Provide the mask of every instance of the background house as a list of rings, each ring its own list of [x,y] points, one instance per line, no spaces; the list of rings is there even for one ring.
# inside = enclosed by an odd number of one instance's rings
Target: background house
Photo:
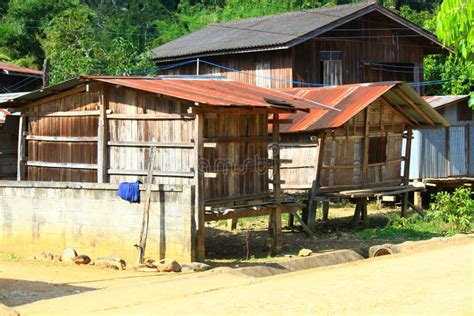
[[[375,3],[357,3],[240,20],[219,24],[213,24],[154,49],[154,61],[161,66],[189,61],[198,58],[202,59],[198,64],[190,63],[167,70],[163,70],[163,74],[207,74],[222,75],[232,79],[263,87],[280,88],[306,86],[308,82],[331,85],[394,80],[412,82],[423,82],[423,59],[426,55],[447,52],[434,35],[406,20],[395,13]]]

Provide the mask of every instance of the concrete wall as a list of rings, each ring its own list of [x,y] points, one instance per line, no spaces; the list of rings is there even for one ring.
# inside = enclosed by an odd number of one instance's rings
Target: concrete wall
[[[133,265],[136,261],[138,251],[132,246],[138,242],[143,218],[144,203],[130,203],[119,198],[116,193],[117,185],[112,184],[0,181],[0,252],[7,253],[15,252],[18,256],[25,257],[44,252],[60,254],[65,247],[74,247],[79,254],[86,254],[93,258],[111,255],[120,256]],[[152,191],[146,256],[156,258],[172,258],[185,262],[193,261],[193,241],[193,186],[154,185]],[[145,194],[143,190],[141,196],[143,201]]]

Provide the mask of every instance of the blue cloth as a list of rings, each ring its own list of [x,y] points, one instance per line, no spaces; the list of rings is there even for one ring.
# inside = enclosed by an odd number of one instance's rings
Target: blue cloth
[[[131,183],[127,182],[120,183],[117,193],[121,198],[130,202],[139,202],[140,198],[139,184],[139,180]]]

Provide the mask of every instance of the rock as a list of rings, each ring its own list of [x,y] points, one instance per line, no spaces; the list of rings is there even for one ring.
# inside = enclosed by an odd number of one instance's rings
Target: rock
[[[183,264],[182,267],[183,270],[191,270],[195,272],[201,272],[206,271],[212,268],[210,265],[203,263],[197,262],[193,262],[188,264]]]
[[[156,266],[157,261],[151,258],[148,258],[144,260],[144,265],[149,268],[152,268],[156,270],[157,266],[157,264]]]
[[[161,272],[180,272],[182,268],[180,264],[176,261],[171,259],[161,259],[163,260],[155,261],[154,260],[154,265],[156,265],[157,270]]]
[[[140,266],[135,268],[135,271],[140,272],[160,272],[156,269],[158,268],[151,268],[144,266]]]
[[[70,247],[64,250],[60,258],[60,261],[65,262],[71,262],[77,257],[77,253],[74,248]]]
[[[311,255],[312,254],[312,250],[304,248],[302,249],[298,252],[298,256],[301,257],[307,257]]]
[[[90,257],[89,257],[86,255],[80,255],[73,259],[74,263],[78,264],[79,265],[83,264],[86,265],[90,263],[91,261]]]
[[[126,266],[126,262],[122,259],[117,257],[103,257],[96,260],[95,261],[95,265],[99,267],[105,268],[109,268],[117,270],[125,270]]]
[[[15,311],[15,310],[8,307],[0,303],[0,316],[18,316],[20,315],[19,312]]]

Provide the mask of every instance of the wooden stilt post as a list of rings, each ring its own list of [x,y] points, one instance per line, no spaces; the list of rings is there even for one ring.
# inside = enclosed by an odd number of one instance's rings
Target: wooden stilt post
[[[358,227],[360,223],[361,215],[361,201],[359,198],[356,202],[355,210],[353,218],[353,223],[355,227]]]
[[[293,229],[294,227],[294,216],[292,211],[290,214],[289,212],[288,219],[288,227],[289,229]]]
[[[409,184],[410,160],[411,154],[412,132],[412,128],[408,127],[406,136],[406,140],[404,164],[404,177],[403,181],[404,185],[408,185]],[[402,195],[401,215],[402,217],[406,217],[407,216],[408,204],[408,192],[407,192]]]
[[[369,116],[368,109],[367,107],[364,111],[364,137],[363,141],[362,170],[363,187],[365,188],[367,184],[368,170],[368,166],[369,134]]]
[[[196,239],[195,237],[196,243],[195,256],[197,261],[204,261],[205,257],[205,216],[204,193],[204,172],[201,170],[200,165],[204,153],[203,148],[204,118],[202,114],[198,113],[197,112],[194,123],[194,140],[195,146],[194,150],[195,172],[194,178],[195,192],[195,207]]]
[[[327,221],[328,220],[329,206],[329,201],[323,201],[322,204],[322,219],[323,221]]]
[[[271,254],[274,255],[278,254],[281,250],[282,245],[281,220],[281,210],[279,206],[281,203],[281,190],[280,167],[280,149],[279,118],[279,114],[273,114],[272,133],[272,148],[273,170],[273,190],[275,202],[276,206],[270,216],[270,230],[272,234]]]

